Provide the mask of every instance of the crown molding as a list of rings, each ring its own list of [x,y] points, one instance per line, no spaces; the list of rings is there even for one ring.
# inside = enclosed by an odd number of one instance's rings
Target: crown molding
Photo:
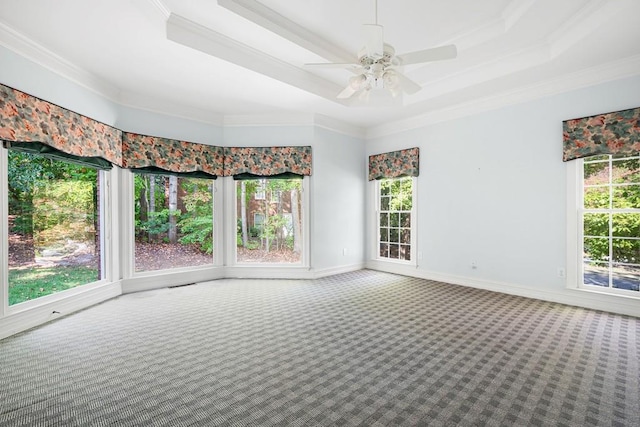
[[[277,113],[275,114],[241,115],[225,115],[223,119],[223,125],[225,128],[232,127],[252,127],[275,126],[285,127],[286,126],[307,126],[320,127],[338,133],[357,138],[364,139],[365,135],[365,129],[361,127],[355,126],[327,116],[319,114],[295,113]]]
[[[166,115],[187,120],[194,121],[216,126],[223,126],[224,122],[224,118],[223,114],[214,112],[204,109],[197,108],[182,104],[178,104],[174,102],[157,98],[127,92],[122,94],[117,102],[118,105],[161,115]]]
[[[73,82],[80,86],[106,98],[112,101],[118,101],[120,94],[119,89],[110,84],[91,73],[75,65],[41,45],[33,41],[10,27],[2,21],[0,21],[0,45],[64,78]]]
[[[373,127],[368,128],[366,132],[366,139],[370,140],[428,126],[434,124],[464,117],[512,105],[531,101],[611,81],[640,75],[640,54],[631,57],[575,72],[513,90],[497,93],[471,102],[461,103],[450,107]]]

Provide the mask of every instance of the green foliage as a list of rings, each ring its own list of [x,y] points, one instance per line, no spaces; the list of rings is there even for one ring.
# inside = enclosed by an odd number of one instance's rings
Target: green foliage
[[[186,179],[183,183],[183,187],[187,193],[183,199],[186,212],[182,214],[178,223],[182,237],[178,240],[183,244],[197,244],[201,250],[210,255],[213,251],[213,222],[212,195],[211,182],[204,180]]]
[[[640,237],[640,214],[632,213],[611,213],[607,212],[610,208],[617,209],[635,209],[640,208],[640,166],[638,159],[632,159],[596,162],[592,159],[584,164],[584,180],[585,184],[584,205],[585,209],[602,209],[602,212],[586,212],[583,217],[584,231],[585,238],[584,245],[585,257],[593,261],[608,262],[607,261],[640,264],[640,243],[632,238]],[[609,238],[610,232],[613,237],[610,248]],[[608,155],[598,159],[608,160]],[[609,183],[620,185],[609,186]]]
[[[410,211],[412,208],[412,190],[413,180],[409,177],[404,178],[386,179],[380,181],[380,196],[381,210],[386,211]]]
[[[177,217],[181,215],[180,211],[171,211],[167,208],[154,212],[149,212],[147,221],[138,221],[139,230],[152,235],[157,235],[159,236],[168,232],[169,228],[169,218],[172,214]]]
[[[15,215],[12,231],[25,235],[30,235],[35,231],[42,231],[51,223],[60,224],[65,219],[59,214],[63,209],[72,212],[88,212],[94,210],[94,201],[98,170],[58,160],[54,160],[40,156],[9,150],[8,155],[8,179],[9,211],[10,215]],[[58,189],[61,183],[65,183],[63,188]],[[34,215],[38,218],[34,224]]]
[[[35,299],[39,297],[55,293],[99,280],[97,269],[84,266],[80,266],[66,267],[59,266],[55,267],[40,267],[24,269],[9,269],[9,305],[11,305]]]

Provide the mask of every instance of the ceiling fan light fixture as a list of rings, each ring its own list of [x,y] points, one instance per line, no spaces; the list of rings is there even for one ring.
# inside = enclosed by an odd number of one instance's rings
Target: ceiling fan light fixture
[[[353,90],[358,91],[363,89],[366,88],[367,84],[367,77],[364,73],[359,75],[353,76],[349,78],[349,84]]]

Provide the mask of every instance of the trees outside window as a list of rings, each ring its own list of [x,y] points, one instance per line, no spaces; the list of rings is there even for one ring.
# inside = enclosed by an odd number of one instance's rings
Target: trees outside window
[[[135,173],[134,179],[135,233],[135,271],[140,272],[166,269],[213,264],[213,180],[205,179],[179,177],[174,175],[162,175]]]
[[[582,286],[631,291],[637,293],[640,288],[640,157],[636,156],[616,158],[609,155],[590,157],[582,161],[581,200],[579,207],[579,215],[582,226],[579,232],[579,239],[582,269],[581,280]]]
[[[303,180],[299,178],[287,179],[262,179],[236,181],[237,215],[238,220],[237,231],[237,263],[301,263],[303,243],[303,213],[302,190]]]
[[[102,172],[92,168],[60,160],[8,150],[8,214],[9,228],[8,257],[9,306],[98,281],[103,278],[104,271],[102,259],[103,228],[101,215],[102,193]]]
[[[412,261],[414,257],[414,234],[413,230],[414,194],[414,178],[408,177],[376,180],[377,196],[377,246],[376,250],[377,258],[383,260]]]

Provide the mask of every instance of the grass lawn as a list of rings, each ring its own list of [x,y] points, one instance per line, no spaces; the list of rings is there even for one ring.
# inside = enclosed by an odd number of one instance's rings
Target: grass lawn
[[[8,273],[9,285],[9,305],[20,303],[43,296],[55,293],[99,280],[97,269],[84,266],[73,266],[67,267],[57,266],[55,267],[39,267],[20,269],[10,269]]]

